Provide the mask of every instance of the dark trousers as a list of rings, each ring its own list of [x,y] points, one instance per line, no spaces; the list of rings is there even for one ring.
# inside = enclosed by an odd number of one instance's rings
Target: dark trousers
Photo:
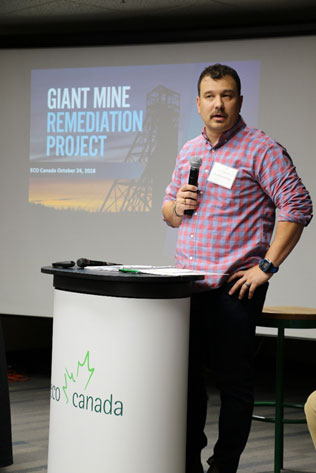
[[[1,320],[0,323],[0,467],[11,465],[13,463],[12,454],[11,427],[11,422],[9,398],[8,385],[8,379],[6,359],[2,331]]]
[[[207,397],[205,379],[205,369],[208,358],[210,369],[220,393],[221,405],[219,419],[219,436],[214,448],[214,456],[219,467],[221,473],[236,473],[238,467],[240,456],[245,447],[250,430],[254,399],[254,359],[256,318],[261,313],[264,302],[268,284],[258,287],[252,300],[245,298],[239,301],[237,293],[231,296],[227,293],[234,283],[228,283],[217,289],[193,295],[191,301],[190,344],[188,398],[187,449],[186,473],[199,473],[203,472],[200,460],[200,453],[207,443],[207,439],[203,431],[205,423],[207,408]]]

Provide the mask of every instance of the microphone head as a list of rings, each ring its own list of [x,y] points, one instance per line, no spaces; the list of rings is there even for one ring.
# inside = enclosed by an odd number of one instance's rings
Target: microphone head
[[[81,259],[78,259],[76,263],[78,267],[84,268],[84,267],[89,265],[90,261],[88,259],[84,258],[79,258]]]
[[[192,156],[190,159],[190,164],[191,168],[198,169],[199,169],[202,163],[202,158],[198,156]]]

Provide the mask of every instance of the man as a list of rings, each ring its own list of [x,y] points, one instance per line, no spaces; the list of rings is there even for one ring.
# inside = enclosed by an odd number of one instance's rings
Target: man
[[[214,455],[208,460],[210,473],[235,473],[249,434],[253,408],[253,366],[256,317],[261,313],[269,280],[297,243],[303,230],[312,217],[312,204],[308,193],[297,174],[290,157],[282,146],[259,130],[247,127],[240,114],[243,99],[240,93],[240,80],[236,71],[225,65],[216,64],[205,69],[199,78],[198,87],[197,108],[205,125],[201,135],[185,144],[177,158],[176,166],[163,203],[163,216],[168,224],[179,229],[176,253],[177,266],[205,271],[206,275],[204,283],[197,283],[196,292],[192,297],[191,312],[186,473],[203,473],[200,454],[207,442],[203,432],[206,414],[207,399],[203,377],[203,366],[206,346],[210,347],[212,364],[221,398],[221,407],[219,419],[219,436],[214,448]],[[187,184],[192,155],[202,157],[198,187]],[[274,240],[270,243],[274,225],[276,208],[280,209]],[[193,209],[193,216],[185,215],[185,209]]]

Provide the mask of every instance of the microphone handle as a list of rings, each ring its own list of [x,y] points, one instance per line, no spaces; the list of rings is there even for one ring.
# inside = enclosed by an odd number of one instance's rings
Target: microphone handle
[[[196,186],[198,185],[198,182],[199,168],[195,168],[191,167],[188,182],[188,184]],[[184,214],[187,215],[192,216],[195,210],[196,209],[186,209],[185,211],[184,209]]]
[[[77,266],[83,268],[87,266],[105,266],[114,264],[116,263],[112,263],[100,261],[90,260],[85,258],[81,258],[77,260]]]

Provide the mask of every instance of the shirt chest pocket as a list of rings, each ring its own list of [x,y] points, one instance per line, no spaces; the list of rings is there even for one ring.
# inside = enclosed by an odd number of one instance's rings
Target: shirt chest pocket
[[[230,188],[228,188],[223,185],[205,180],[204,191],[207,197],[216,201],[222,204],[227,205],[233,202],[234,206],[241,202],[250,198],[253,194],[255,190],[258,190],[258,184],[248,172],[242,169],[238,169],[236,176]]]

